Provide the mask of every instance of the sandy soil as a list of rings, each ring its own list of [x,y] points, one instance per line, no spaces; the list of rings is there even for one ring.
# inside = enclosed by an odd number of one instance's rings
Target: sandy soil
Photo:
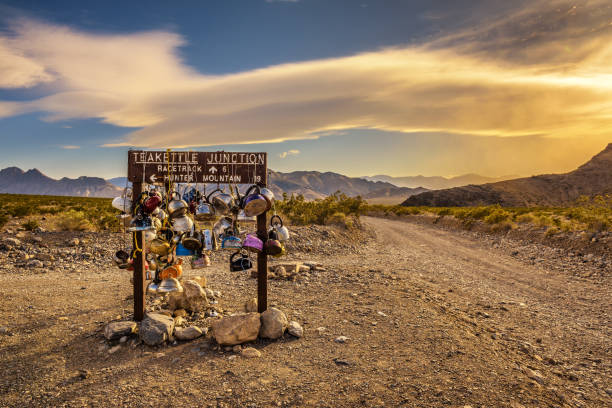
[[[536,263],[517,258],[515,247],[432,226],[365,217],[365,228],[373,233],[348,235],[321,228],[310,230],[312,246],[327,248],[316,252],[298,244],[286,260],[319,261],[327,270],[300,281],[270,280],[269,301],[304,326],[304,338],[296,339],[287,334],[280,341],[258,341],[251,345],[263,353],[261,358],[247,359],[231,351],[220,349],[210,337],[153,349],[131,340],[111,354],[101,332],[107,322],[131,318],[132,305],[129,275],[113,267],[106,257],[120,240],[115,236],[90,239],[91,256],[80,257],[78,249],[63,250],[66,238],[46,237],[39,245],[72,258],[69,266],[43,268],[16,268],[10,250],[0,257],[1,294],[0,304],[0,406],[62,406],[77,407],[144,406],[267,407],[271,406],[320,407],[465,407],[600,407],[612,405],[612,341],[610,263],[603,267],[577,260],[589,279],[565,271],[563,261],[557,264],[555,253],[542,252],[545,262]],[[244,302],[256,294],[256,281],[247,273],[229,273],[224,257],[205,271],[186,271],[186,275],[206,275],[210,289],[221,291],[219,306],[228,313],[242,309]],[[334,342],[339,335],[349,337],[345,343]],[[344,249],[333,252],[336,240]]]

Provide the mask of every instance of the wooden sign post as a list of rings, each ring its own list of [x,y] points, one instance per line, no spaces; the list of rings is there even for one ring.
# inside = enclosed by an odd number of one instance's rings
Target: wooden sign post
[[[128,179],[133,185],[133,199],[137,199],[143,191],[144,184],[168,185],[172,183],[229,184],[255,184],[265,188],[267,184],[267,153],[237,152],[189,152],[129,150],[128,155]],[[144,231],[133,232],[133,243],[137,251],[134,258],[133,292],[134,296],[134,318],[137,322],[144,318],[145,306],[145,267],[146,253]],[[264,312],[267,308],[267,256],[261,252],[257,257],[258,285],[258,312]],[[257,236],[265,242],[267,238],[267,212],[257,216]]]

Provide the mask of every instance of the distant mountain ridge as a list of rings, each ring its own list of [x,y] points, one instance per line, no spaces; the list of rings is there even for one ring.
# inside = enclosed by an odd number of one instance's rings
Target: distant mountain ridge
[[[499,204],[503,206],[535,206],[539,205],[552,206],[573,204],[581,195],[590,196],[612,193],[612,142],[603,151],[596,155],[589,161],[571,172],[563,174],[550,174],[516,179],[481,185],[472,185],[441,190],[431,191],[411,196],[401,204],[409,206],[470,206]]]
[[[404,187],[413,188],[422,187],[430,190],[443,189],[474,184],[484,184],[512,179],[518,177],[512,175],[497,177],[488,177],[475,174],[465,174],[459,176],[447,178],[440,176],[423,176],[423,175],[399,177],[394,177],[386,175],[365,176],[361,178],[371,181],[380,181],[389,183],[399,187]]]
[[[121,189],[101,178],[95,177],[87,177],[83,176],[75,179],[65,178],[58,180],[46,176],[37,169],[31,169],[25,172],[19,168],[15,167],[8,167],[0,171],[0,193],[54,195],[92,197],[115,197],[121,193]]]
[[[308,200],[322,199],[338,191],[342,192],[350,196],[355,196],[359,195],[371,202],[381,202],[398,204],[410,196],[427,190],[422,188],[418,189],[401,188],[387,182],[375,181],[369,181],[362,178],[354,178],[331,172],[305,171],[299,171],[284,173],[270,170],[268,185],[277,197],[282,197],[282,193],[302,195]],[[123,176],[106,180],[120,188],[125,187],[127,179]]]

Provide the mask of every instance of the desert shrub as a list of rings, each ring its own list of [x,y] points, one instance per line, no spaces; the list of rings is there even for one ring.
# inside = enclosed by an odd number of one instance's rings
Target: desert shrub
[[[302,195],[294,196],[293,194],[289,199],[285,194],[282,201],[275,202],[276,209],[284,215],[291,223],[299,225],[314,224],[323,225],[334,219],[339,219],[344,215],[345,219],[354,217],[358,217],[364,213],[366,209],[366,203],[359,197],[349,197],[344,194],[338,192],[323,199],[312,201],[306,201]]]
[[[560,229],[556,227],[552,227],[547,229],[545,235],[547,236],[545,237],[550,237],[560,232]]]
[[[503,222],[505,222],[511,219],[511,214],[508,212],[500,208],[497,208],[484,218],[483,221],[489,224],[499,224]]]
[[[536,222],[536,218],[533,214],[529,213],[525,213],[520,215],[519,215],[515,218],[516,222],[520,223],[529,224],[533,224]]]
[[[18,205],[13,207],[9,210],[12,217],[23,217],[32,214],[33,210],[31,206],[25,205]]]
[[[505,220],[503,220],[503,221],[495,223],[491,225],[490,230],[493,232],[505,232],[515,228],[515,223],[514,225],[511,221]]]
[[[69,210],[68,212],[59,215],[56,221],[56,225],[59,230],[64,231],[82,231],[91,230],[93,226],[87,218],[85,213],[81,211]]]
[[[35,220],[29,220],[21,225],[28,231],[32,231],[39,227],[39,225],[37,221]]]
[[[0,214],[0,227],[3,227],[8,222],[9,218],[9,216],[5,214]]]

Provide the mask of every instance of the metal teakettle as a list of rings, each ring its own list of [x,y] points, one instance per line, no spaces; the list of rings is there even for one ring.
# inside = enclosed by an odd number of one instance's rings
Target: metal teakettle
[[[264,213],[268,208],[269,203],[265,197],[261,194],[259,185],[252,185],[246,192],[244,197],[242,198],[240,207],[243,209],[246,216],[256,216]]]
[[[175,218],[183,216],[187,213],[189,206],[185,201],[181,199],[181,197],[178,192],[173,192],[171,195],[171,199],[167,205],[167,210],[170,218]]]
[[[162,293],[183,292],[183,289],[184,290],[178,279],[174,278],[167,278],[162,280],[159,284],[157,288],[157,293]]]
[[[210,194],[203,199],[197,207],[195,212],[195,216],[196,220],[201,221],[212,221],[216,219],[216,215],[215,208],[210,201],[210,197],[214,192],[220,190],[215,190]]]
[[[235,207],[235,203],[234,199],[231,194],[226,193],[219,189],[214,191],[211,195],[217,192],[221,193],[213,196],[211,202],[214,207],[217,214],[225,215],[230,213],[231,209]]]
[[[277,239],[282,242],[287,242],[290,238],[290,233],[286,226],[284,226],[282,218],[278,215],[273,215],[270,220],[271,228],[276,231]]]

